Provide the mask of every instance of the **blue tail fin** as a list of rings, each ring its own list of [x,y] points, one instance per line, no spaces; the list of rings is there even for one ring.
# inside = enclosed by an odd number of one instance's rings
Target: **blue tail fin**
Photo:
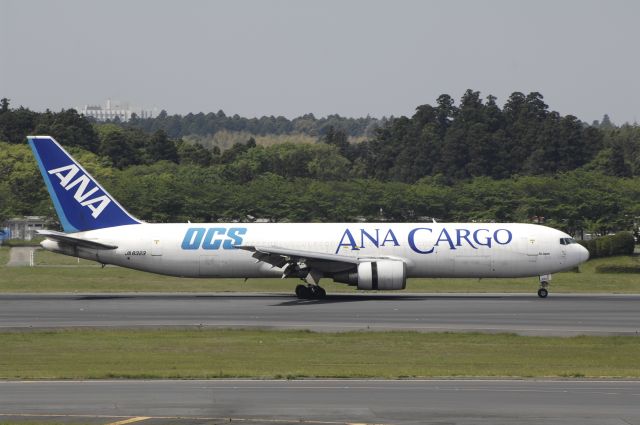
[[[54,204],[61,223],[65,232],[85,231],[103,228],[141,223],[120,206],[109,193],[50,136],[28,136],[29,144],[38,163],[42,175]]]

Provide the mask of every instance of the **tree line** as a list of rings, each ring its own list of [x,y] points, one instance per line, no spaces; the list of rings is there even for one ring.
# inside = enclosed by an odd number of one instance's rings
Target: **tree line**
[[[216,113],[190,113],[183,116],[178,114],[170,115],[164,109],[156,118],[140,118],[135,115],[125,123],[117,122],[125,127],[139,129],[151,134],[159,130],[163,131],[171,138],[181,138],[189,135],[206,136],[213,135],[220,131],[245,132],[260,135],[275,134],[275,135],[299,133],[314,136],[322,136],[331,128],[338,129],[351,136],[371,136],[377,128],[386,122],[387,118],[378,119],[373,117],[355,118],[348,118],[335,114],[319,118],[310,113],[290,120],[282,116],[265,116],[258,118],[245,118],[235,114],[229,117],[221,110]]]
[[[168,161],[159,161],[152,164],[131,166],[121,170],[113,167],[109,160],[79,148],[70,148],[71,153],[131,212],[143,220],[155,222],[182,222],[251,221],[254,217],[276,222],[423,221],[468,221],[541,222],[580,236],[586,233],[605,234],[617,229],[632,229],[634,220],[640,211],[640,178],[618,178],[591,171],[577,170],[552,176],[524,176],[501,180],[482,177],[448,184],[433,178],[425,178],[413,184],[365,179],[340,180],[281,175],[267,172],[242,180],[230,176],[227,166],[205,167],[193,164],[178,164]],[[42,215],[55,217],[54,210],[28,146],[0,143],[0,176],[0,218],[21,215]]]
[[[449,183],[484,176],[501,179],[524,175],[550,175],[582,168],[620,177],[632,177],[640,174],[640,131],[637,125],[614,126],[606,116],[601,123],[585,124],[572,115],[563,116],[549,109],[540,93],[513,93],[501,109],[492,95],[483,100],[478,91],[467,90],[457,106],[449,95],[441,95],[434,106],[428,104],[417,107],[414,116],[375,121],[370,118],[348,119],[332,116],[322,119],[308,118],[317,124],[317,143],[335,147],[326,160],[339,170],[328,175],[340,175],[342,179],[362,178],[413,183],[427,176],[438,177]],[[198,134],[185,130],[197,116],[228,120],[224,113],[212,114],[166,115],[142,120],[135,118],[125,123],[93,123],[72,109],[54,113],[50,111],[37,113],[24,108],[10,109],[5,98],[0,108],[0,140],[12,143],[23,143],[27,133],[51,134],[67,146],[78,146],[110,159],[117,168],[153,163],[161,160],[202,165],[228,164],[240,158],[253,172],[272,172],[283,176],[300,175],[302,169],[308,169],[315,156],[309,153],[315,149],[296,143],[287,150],[300,152],[284,165],[272,159],[280,148],[273,147],[274,152],[253,152],[254,148],[261,149],[252,137],[222,152],[216,147],[205,147],[182,138]],[[349,137],[359,132],[343,129],[347,122],[378,123],[371,136],[361,143],[350,143]],[[172,130],[169,122],[180,122],[180,131]],[[295,126],[307,118],[301,117],[287,122]],[[247,132],[257,136],[267,127]],[[224,127],[246,132],[247,127]],[[257,122],[271,119],[263,116]]]
[[[13,215],[41,213],[52,214],[51,206],[25,142],[26,134],[50,134],[89,164],[87,168],[106,181],[104,185],[125,205],[142,219],[154,221],[187,221],[246,220],[251,216],[277,221],[423,220],[433,217],[449,221],[544,221],[574,233],[588,231],[604,233],[614,229],[630,229],[640,210],[640,128],[636,125],[614,126],[608,118],[589,125],[570,115],[563,116],[550,110],[539,93],[513,93],[501,108],[492,95],[483,100],[478,92],[468,90],[457,105],[449,95],[441,95],[434,105],[420,105],[412,117],[391,118],[381,123],[363,143],[350,143],[351,132],[334,123],[317,132],[317,143],[289,143],[260,147],[252,137],[225,150],[210,149],[169,134],[166,129],[141,127],[139,121],[168,120],[168,116],[122,123],[94,123],[72,110],[38,113],[23,107],[12,109],[5,98],[0,102],[0,142],[0,195],[0,219]]]

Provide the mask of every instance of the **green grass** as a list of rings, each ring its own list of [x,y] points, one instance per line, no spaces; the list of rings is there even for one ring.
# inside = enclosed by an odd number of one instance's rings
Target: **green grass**
[[[54,265],[85,265],[98,266],[98,263],[91,261],[54,253],[43,249],[39,249],[35,251],[35,264],[39,266]]]
[[[38,250],[36,254],[36,267],[13,268],[0,266],[0,292],[282,292],[291,293],[299,281],[294,279],[243,279],[193,279],[168,277],[111,266],[104,268],[94,262],[75,258]],[[640,278],[637,274],[625,273],[596,273],[596,267],[634,266],[640,263],[640,255],[594,259],[581,266],[579,273],[571,272],[554,274],[550,289],[552,293],[640,293]],[[452,292],[456,293],[483,292],[536,293],[539,279],[535,278],[503,279],[408,279],[406,292],[426,292],[433,293]],[[321,283],[329,293],[342,292],[356,292],[353,287],[323,279]],[[5,264],[9,252],[4,248],[0,248],[0,264]]]
[[[30,240],[16,239],[9,239],[4,241],[4,245],[10,247],[16,246],[17,247],[25,247],[30,246],[35,247],[39,247],[40,242],[41,242],[45,239],[42,237],[37,237]]]
[[[285,280],[277,279],[251,279],[245,283],[243,279],[196,279],[171,277],[142,272],[116,267],[107,267],[103,269],[98,266],[59,266],[55,267],[23,267],[19,268],[5,267],[0,268],[0,292],[217,292],[292,292],[298,280],[289,279]],[[348,290],[348,286],[336,284],[326,285],[327,290],[333,291]]]
[[[86,379],[119,378],[221,378],[240,377],[263,378],[299,378],[303,377],[346,378],[483,377],[545,377],[640,378],[640,337],[606,337],[584,336],[570,338],[550,337],[527,337],[505,334],[498,335],[397,332],[316,333],[304,331],[224,330],[64,330],[60,331],[0,332],[0,344],[3,348],[0,364],[0,379]]]
[[[595,265],[593,268],[596,273],[640,273],[640,255],[635,255],[631,256],[623,256],[600,259],[601,260],[594,260]]]
[[[0,246],[0,267],[6,265],[9,259],[9,247],[4,246]]]

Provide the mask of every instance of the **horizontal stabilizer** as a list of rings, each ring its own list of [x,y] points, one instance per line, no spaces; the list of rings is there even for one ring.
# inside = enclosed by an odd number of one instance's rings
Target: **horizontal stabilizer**
[[[113,245],[106,244],[90,240],[72,236],[64,233],[50,230],[40,230],[36,233],[45,237],[48,239],[67,244],[74,246],[79,246],[93,249],[106,250],[112,250],[118,248],[117,246]]]

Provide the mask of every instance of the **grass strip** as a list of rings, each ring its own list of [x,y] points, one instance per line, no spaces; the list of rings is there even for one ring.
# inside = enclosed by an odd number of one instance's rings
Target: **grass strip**
[[[9,249],[11,248],[4,246],[0,246],[0,266],[2,266],[6,265],[9,259]]]
[[[35,262],[37,266],[59,265],[76,266],[80,265],[89,266],[99,266],[99,264],[94,261],[87,260],[55,253],[41,249],[35,250]]]
[[[78,261],[74,258],[37,250],[36,262],[48,266],[28,267],[0,267],[0,292],[187,292],[293,292],[298,279],[250,279],[246,282],[242,279],[188,279],[164,276],[111,266],[102,269],[96,263],[84,260]],[[640,293],[640,277],[630,273],[596,273],[598,266],[617,267],[632,267],[638,264],[640,257],[636,255],[591,260],[582,266],[579,273],[571,272],[554,274],[550,289],[552,293]],[[534,277],[517,279],[408,279],[406,292],[443,292],[514,292],[535,294],[538,287],[538,279]],[[323,279],[321,283],[329,293],[355,292],[355,288],[342,284],[337,284],[328,279]],[[0,250],[0,261],[3,254]]]
[[[384,332],[317,333],[305,331],[227,330],[86,330],[0,332],[0,379],[92,379],[115,378],[345,378],[533,377],[640,378],[640,338],[583,336],[569,338],[555,337],[530,337],[507,334]]]

